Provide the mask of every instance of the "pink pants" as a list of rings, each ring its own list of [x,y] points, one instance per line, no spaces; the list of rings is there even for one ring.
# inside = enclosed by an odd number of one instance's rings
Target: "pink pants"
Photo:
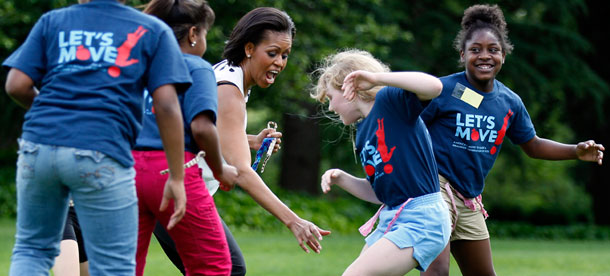
[[[185,265],[186,275],[229,275],[231,270],[231,259],[223,228],[214,203],[203,181],[198,166],[185,169],[185,176],[184,183],[187,197],[186,214],[182,219],[169,233],[176,245],[178,253]],[[143,276],[147,252],[154,227],[157,219],[162,225],[166,226],[173,211],[173,200],[165,211],[160,212],[159,208],[168,174],[161,175],[160,171],[167,168],[167,162],[163,151],[131,151],[135,160],[136,178],[136,189],[138,198],[139,214],[139,231],[136,258],[136,276]],[[185,152],[185,163],[196,156],[189,152]]]

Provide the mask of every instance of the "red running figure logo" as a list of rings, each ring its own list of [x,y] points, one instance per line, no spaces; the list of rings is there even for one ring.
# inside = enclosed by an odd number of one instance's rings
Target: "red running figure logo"
[[[396,146],[392,147],[389,151],[385,140],[385,131],[384,127],[383,118],[378,120],[378,128],[375,133],[378,139],[377,140],[378,145],[377,149],[383,162],[387,163],[391,158],[396,147]],[[367,175],[371,176],[375,173],[375,168],[368,164],[365,168]],[[394,167],[390,164],[386,164],[384,167],[384,173],[388,174],[392,173]]]
[[[500,145],[503,141],[505,136],[509,118],[514,114],[514,113],[509,109],[507,114],[505,115],[501,129],[498,131],[498,135],[493,147],[490,150],[490,154],[492,155],[496,153],[497,151],[496,145]]]
[[[113,77],[119,77],[121,72],[119,67],[124,67],[140,62],[136,59],[129,59],[131,51],[135,46],[139,40],[147,31],[147,30],[140,26],[134,32],[127,35],[127,39],[117,50],[117,56],[115,62],[115,66],[111,66],[108,70],[108,74]]]

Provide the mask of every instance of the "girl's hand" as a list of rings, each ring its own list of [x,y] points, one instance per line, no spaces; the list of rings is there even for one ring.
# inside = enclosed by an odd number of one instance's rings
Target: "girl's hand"
[[[186,195],[183,180],[175,180],[170,176],[165,184],[164,189],[163,195],[159,210],[164,211],[167,209],[170,202],[173,198],[174,204],[173,213],[170,218],[169,222],[167,226],[167,230],[170,230],[182,219],[186,212]]]
[[[238,170],[233,166],[227,164],[223,164],[223,171],[221,175],[215,176],[215,177],[220,183],[220,189],[224,191],[229,191],[234,188],[238,178]]]
[[[271,137],[276,138],[276,142],[273,151],[273,153],[275,153],[281,149],[281,145],[282,141],[281,142],[282,133],[277,131],[276,129],[270,128],[265,128],[257,135],[249,135],[248,140],[250,149],[254,150],[258,150],[261,146],[264,139],[265,138],[269,138]]]
[[[342,170],[338,169],[330,169],[325,172],[321,178],[321,186],[323,193],[327,193],[331,190],[331,186],[335,184],[338,180],[342,173],[344,173]]]
[[[370,89],[377,85],[377,79],[375,74],[367,71],[359,70],[351,73],[346,76],[343,83],[342,88],[343,92],[343,97],[350,101],[354,99],[356,95],[357,91],[361,91]]]
[[[587,141],[578,143],[576,147],[576,154],[580,160],[594,162],[596,162],[600,165],[602,165],[603,157],[603,152],[605,149],[602,144],[597,144],[592,139]]]

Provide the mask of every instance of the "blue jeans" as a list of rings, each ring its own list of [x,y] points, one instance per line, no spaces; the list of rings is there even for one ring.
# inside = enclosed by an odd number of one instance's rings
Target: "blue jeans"
[[[76,212],[79,218],[87,254],[89,258],[91,275],[135,275],[135,258],[138,224],[138,208],[134,182],[135,171],[132,167],[126,168],[111,158],[97,151],[33,143],[21,139],[17,166],[17,231],[9,275],[47,275],[59,251],[59,247],[69,203],[69,196],[73,199]]]

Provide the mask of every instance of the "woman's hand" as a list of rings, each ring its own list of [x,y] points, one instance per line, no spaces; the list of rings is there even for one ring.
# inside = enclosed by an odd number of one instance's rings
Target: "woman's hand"
[[[323,236],[329,235],[332,232],[325,230],[321,229],[317,226],[311,222],[300,218],[298,220],[286,225],[292,231],[300,246],[304,251],[308,253],[310,252],[307,247],[311,248],[315,253],[320,253],[322,247],[319,242]]]
[[[254,150],[254,151],[258,150],[261,146],[264,139],[267,138],[276,138],[276,141],[275,146],[272,153],[276,153],[281,147],[281,142],[282,133],[273,128],[265,128],[257,135],[248,135],[248,141],[250,149]]]

